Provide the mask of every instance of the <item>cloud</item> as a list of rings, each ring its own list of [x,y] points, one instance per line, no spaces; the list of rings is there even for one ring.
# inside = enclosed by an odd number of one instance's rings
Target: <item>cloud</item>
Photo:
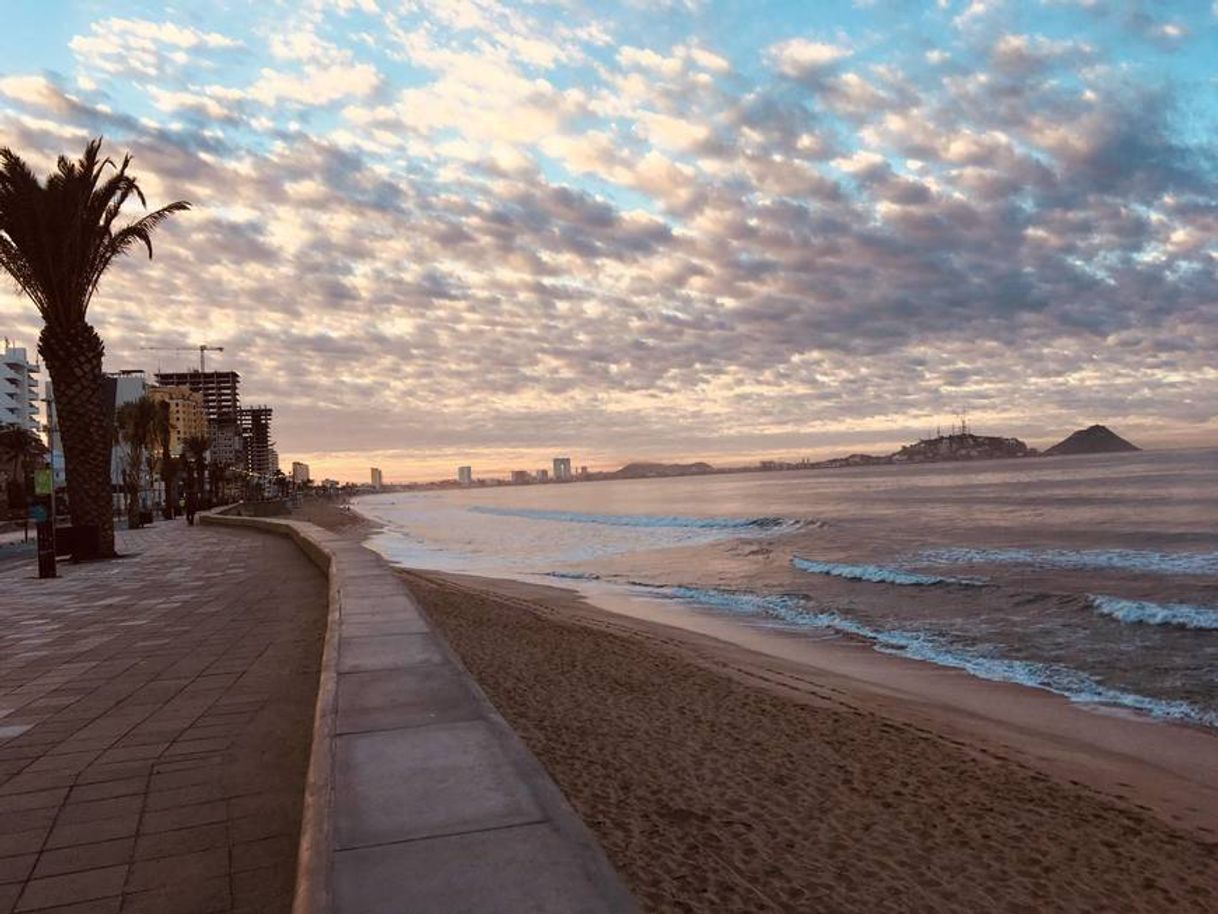
[[[165,229],[154,262],[125,261],[104,279],[94,312],[113,368],[147,363],[139,347],[181,339],[183,326],[207,327],[224,366],[242,370],[249,398],[273,402],[282,454],[412,450],[440,455],[526,455],[553,442],[585,449],[591,464],[632,456],[738,455],[778,448],[828,450],[845,441],[889,441],[966,402],[988,429],[1046,437],[1084,418],[1121,418],[1169,436],[1218,427],[1213,290],[1218,282],[1214,141],[1182,118],[1200,104],[1186,84],[1143,77],[1167,57],[1152,44],[1113,39],[1099,12],[1061,8],[1081,26],[1069,40],[1045,35],[1013,5],[984,4],[957,30],[949,22],[976,4],[938,12],[938,43],[869,29],[814,39],[802,21],[762,49],[697,11],[666,19],[641,6],[633,22],[573,21],[563,3],[421,2],[415,4],[311,3],[238,30],[207,10],[186,25],[103,19],[73,46],[74,74],[0,72],[0,133],[41,168],[101,132],[115,153],[130,148],[153,205],[185,196],[197,208]],[[0,316],[22,338],[36,334],[32,308],[0,288]]]
[[[781,75],[794,79],[804,79],[819,75],[827,69],[851,55],[850,49],[831,43],[813,41],[802,38],[794,38],[771,45],[766,52],[766,59]]]
[[[241,47],[240,41],[215,31],[205,31],[168,22],[156,22],[138,19],[110,18],[91,24],[89,35],[78,35],[69,40],[69,47],[80,60],[96,70],[109,74],[134,73],[146,76],[161,76],[186,64],[190,59],[190,53],[233,49]]]

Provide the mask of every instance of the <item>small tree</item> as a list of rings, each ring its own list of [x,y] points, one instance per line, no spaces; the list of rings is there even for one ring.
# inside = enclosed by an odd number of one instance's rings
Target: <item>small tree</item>
[[[150,452],[154,452],[156,444],[157,403],[146,395],[136,400],[122,404],[116,412],[116,429],[119,442],[125,446],[123,457],[122,476],[128,502],[128,525],[131,530],[141,526],[141,494],[145,463]],[[153,478],[152,467],[149,467],[149,481]]]
[[[33,432],[14,424],[0,425],[0,471],[5,477],[5,490],[6,502],[9,509],[19,508],[24,511],[28,499],[29,479],[33,469],[42,459],[47,452],[46,447]]]
[[[190,436],[184,443],[183,457],[193,469],[193,476],[192,483],[194,492],[201,496],[204,492],[206,482],[205,475],[207,462],[206,456],[210,448],[210,443],[208,438],[204,436]]]

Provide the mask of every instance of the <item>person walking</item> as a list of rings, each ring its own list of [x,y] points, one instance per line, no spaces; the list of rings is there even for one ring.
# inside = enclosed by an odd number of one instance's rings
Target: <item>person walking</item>
[[[188,525],[193,525],[198,506],[199,500],[198,495],[193,488],[187,491],[185,502],[185,512]]]

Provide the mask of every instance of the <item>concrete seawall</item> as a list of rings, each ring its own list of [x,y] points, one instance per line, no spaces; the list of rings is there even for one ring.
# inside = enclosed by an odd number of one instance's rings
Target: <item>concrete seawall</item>
[[[300,841],[294,914],[363,914],[522,911],[562,914],[637,911],[637,907],[597,843],[545,771],[486,698],[442,638],[434,633],[403,582],[378,555],[350,540],[301,521],[206,514],[202,523],[246,527],[289,537],[329,576],[329,619],[322,661]]]

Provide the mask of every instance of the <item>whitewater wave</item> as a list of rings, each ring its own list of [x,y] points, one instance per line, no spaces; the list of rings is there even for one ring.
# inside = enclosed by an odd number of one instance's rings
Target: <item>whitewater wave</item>
[[[598,514],[551,510],[504,508],[488,506],[474,506],[468,510],[482,514],[538,520],[643,528],[674,528],[698,530],[769,530],[792,529],[802,526],[804,522],[773,516],[746,518]]]
[[[1101,595],[1089,595],[1088,599],[1097,611],[1125,623],[1173,626],[1197,630],[1218,630],[1218,609],[1179,603],[1162,604]]]
[[[1020,548],[998,549],[949,548],[925,551],[919,554],[918,560],[931,564],[1018,564],[1073,569],[1090,569],[1097,568],[1138,571],[1161,574],[1194,575],[1218,575],[1218,552],[1176,553],[1121,549],[1105,550],[1032,549]]]
[[[600,575],[592,572],[564,571],[550,571],[544,573],[544,576],[553,578],[573,580],[587,580],[592,581],[601,580]]]
[[[1161,719],[1180,721],[1218,728],[1218,712],[1181,700],[1159,699],[1105,686],[1086,673],[1060,665],[997,657],[949,644],[942,638],[928,633],[908,631],[882,631],[834,612],[814,610],[800,597],[684,587],[661,588],[666,598],[801,627],[812,627],[834,631],[867,640],[878,651],[960,670],[981,679],[1019,684],[1055,693],[1077,703],[1118,706],[1139,711]]]
[[[860,565],[820,562],[796,556],[791,559],[792,566],[804,572],[833,576],[853,580],[897,585],[918,586],[931,586],[945,584],[963,584],[976,586],[982,583],[976,580],[944,577],[910,572],[873,565]]]

